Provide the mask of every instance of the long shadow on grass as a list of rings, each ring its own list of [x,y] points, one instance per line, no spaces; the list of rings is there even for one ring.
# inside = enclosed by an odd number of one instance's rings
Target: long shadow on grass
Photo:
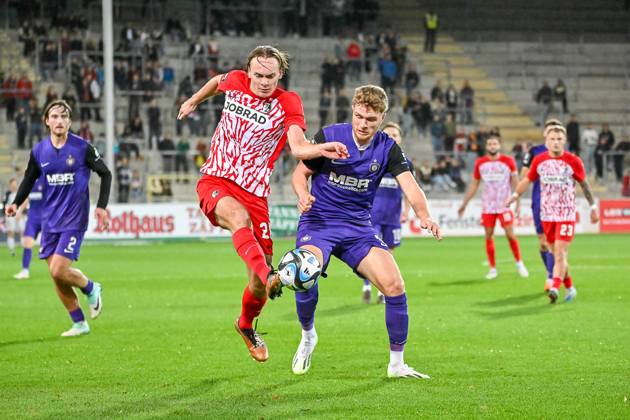
[[[566,313],[566,311],[572,309],[560,303],[562,309],[558,308],[557,305],[551,305],[541,302],[540,305],[515,308],[496,312],[474,311],[474,313],[491,320],[500,320],[514,317],[535,315],[545,313],[549,314],[556,313]]]
[[[482,302],[478,302],[477,305],[482,306],[493,307],[510,306],[524,304],[531,301],[536,300],[541,300],[547,301],[546,296],[542,293],[533,293],[525,295],[517,296],[512,296],[502,299],[491,301]]]
[[[20,345],[31,344],[43,343],[48,342],[60,341],[64,339],[60,336],[51,336],[53,337],[35,338],[8,341],[4,342],[0,342],[0,348]]]
[[[468,280],[460,280],[449,282],[437,282],[433,281],[428,283],[427,282],[428,286],[435,287],[441,287],[464,286],[469,286],[479,284],[488,284],[489,282],[488,280],[478,279],[470,279]]]

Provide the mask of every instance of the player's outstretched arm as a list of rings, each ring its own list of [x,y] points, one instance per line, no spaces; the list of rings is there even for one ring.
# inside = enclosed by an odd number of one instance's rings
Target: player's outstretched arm
[[[24,178],[20,184],[14,200],[5,210],[5,214],[10,217],[16,216],[19,207],[26,201],[36,181],[39,177],[41,173],[32,152],[31,152],[25,173]]]
[[[326,142],[315,144],[313,144],[307,140],[301,128],[297,125],[291,125],[287,132],[287,138],[292,155],[299,160],[308,160],[323,157],[331,159],[345,159],[349,157],[349,154],[346,146],[339,142]]]
[[[470,186],[463,200],[461,205],[458,210],[458,215],[461,219],[469,202],[475,194],[480,184],[480,180],[475,178],[472,178]]]
[[[428,203],[425,194],[416,181],[410,171],[405,171],[396,176],[396,179],[400,186],[407,200],[408,200],[416,215],[421,220],[421,227],[430,231],[437,240],[442,240],[442,235],[439,226],[436,222],[432,220],[428,207]]]
[[[220,93],[218,89],[220,80],[223,75],[216,75],[207,82],[194,94],[180,106],[177,118],[180,120],[188,116],[191,112],[195,111],[200,104],[207,99]]]
[[[308,186],[308,181],[314,172],[307,167],[303,162],[299,162],[294,171],[292,177],[292,187],[298,199],[298,208],[301,214],[307,211],[309,211],[315,201],[315,197],[311,195]]]
[[[90,145],[86,154],[86,163],[89,168],[98,174],[101,180],[100,185],[99,195],[95,212],[95,215],[97,219],[97,225],[99,229],[103,229],[107,227],[109,223],[109,215],[106,209],[108,202],[111,189],[112,175],[97,150]]]
[[[590,212],[590,219],[593,224],[599,222],[599,215],[598,210],[590,185],[586,179],[585,179],[579,183],[583,191],[584,195],[590,206],[591,211]]]

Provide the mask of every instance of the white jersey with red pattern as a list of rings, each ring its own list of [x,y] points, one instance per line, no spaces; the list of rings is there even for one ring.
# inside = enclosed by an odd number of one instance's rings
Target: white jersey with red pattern
[[[244,71],[234,70],[222,76],[218,90],[226,94],[222,115],[212,138],[209,157],[201,169],[202,173],[231,180],[245,190],[259,197],[267,197],[270,191],[269,182],[274,163],[280,154],[286,141],[286,133],[289,127],[294,124],[298,125],[302,130],[306,130],[302,101],[296,93],[277,88],[269,98],[262,98],[253,93],[250,88],[250,80]]]
[[[516,175],[517,168],[513,158],[505,155],[499,155],[497,159],[492,159],[488,156],[481,157],[476,160],[473,175],[474,179],[483,181],[482,190],[482,212],[489,214],[501,214],[508,210],[504,203],[511,193],[511,177]]]
[[[540,180],[541,191],[540,196],[541,207],[540,214],[542,221],[557,222],[576,220],[575,181],[582,182],[586,177],[583,162],[578,156],[565,151],[560,157],[554,158],[547,152],[536,156],[532,162],[528,175],[530,181]]]

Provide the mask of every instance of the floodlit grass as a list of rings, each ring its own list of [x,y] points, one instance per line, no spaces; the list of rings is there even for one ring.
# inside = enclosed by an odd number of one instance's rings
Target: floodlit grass
[[[301,335],[291,291],[266,306],[258,325],[270,349],[270,360],[263,364],[254,363],[232,325],[240,310],[245,270],[229,242],[168,242],[134,246],[84,245],[77,267],[104,285],[104,311],[100,319],[91,322],[91,335],[66,340],[58,336],[71,323],[56,295],[43,262],[34,261],[30,281],[12,280],[21,262],[0,248],[0,418],[24,417],[77,418],[127,417],[284,418],[394,418],[445,417],[630,418],[630,235],[577,236],[571,248],[571,272],[579,293],[575,303],[550,305],[543,293],[544,276],[534,237],[521,238],[522,251],[531,275],[529,279],[518,278],[506,240],[496,238],[499,278],[491,282],[483,279],[487,269],[482,238],[448,238],[441,243],[430,240],[406,240],[396,254],[407,285],[410,314],[410,332],[405,357],[408,364],[432,376],[432,380],[387,380],[388,345],[383,306],[361,304],[361,283],[346,266],[334,260],[327,279],[320,279],[320,300],[316,318],[319,341],[309,374],[294,377],[289,366]],[[276,242],[277,259],[293,245],[286,240]]]

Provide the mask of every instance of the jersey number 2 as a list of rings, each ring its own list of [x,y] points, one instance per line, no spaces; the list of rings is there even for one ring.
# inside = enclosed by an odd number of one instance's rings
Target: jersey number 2
[[[77,238],[73,236],[71,236],[68,244],[64,250],[64,253],[70,254],[74,253],[74,246],[75,246],[77,242]]]
[[[270,239],[270,233],[269,224],[265,222],[261,222],[259,226],[260,227],[262,231],[261,236],[264,239]]]
[[[561,224],[560,227],[560,236],[568,237],[572,237],[573,235],[573,225],[567,224]]]

